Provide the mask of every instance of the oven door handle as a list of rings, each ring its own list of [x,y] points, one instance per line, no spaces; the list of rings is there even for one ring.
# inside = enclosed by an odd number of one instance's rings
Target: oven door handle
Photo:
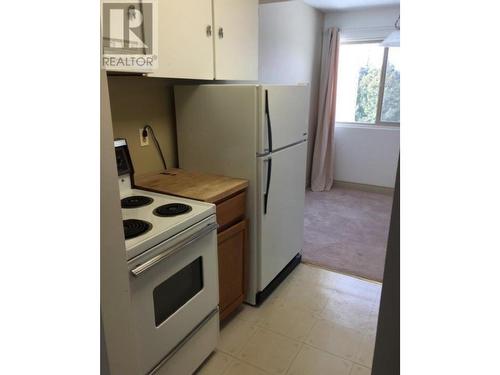
[[[211,223],[201,230],[197,232],[192,236],[182,241],[174,246],[159,254],[152,258],[146,262],[138,266],[131,270],[133,276],[137,277],[152,267],[176,253],[182,249],[198,240],[211,232],[216,229],[217,229],[218,225],[217,223]]]

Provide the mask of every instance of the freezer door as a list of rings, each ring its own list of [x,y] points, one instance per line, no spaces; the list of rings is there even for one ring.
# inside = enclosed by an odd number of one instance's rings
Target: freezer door
[[[296,143],[307,138],[308,128],[309,106],[309,85],[267,86],[264,85],[259,87],[259,141],[257,153],[262,154],[268,153]]]
[[[305,190],[306,150],[307,142],[297,145],[258,159],[259,190],[258,209],[259,262],[260,266],[259,290],[263,290],[292,259],[297,253],[301,252],[303,244],[303,223]]]

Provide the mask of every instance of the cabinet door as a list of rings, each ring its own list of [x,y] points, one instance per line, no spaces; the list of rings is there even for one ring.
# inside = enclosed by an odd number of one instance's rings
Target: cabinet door
[[[158,77],[200,79],[214,79],[214,68],[212,12],[212,0],[158,0],[158,68],[149,76]]]
[[[258,0],[214,0],[214,27],[215,49],[215,78],[219,80],[258,80]]]
[[[245,259],[247,236],[247,226],[246,221],[242,221],[218,234],[218,252],[219,274],[219,294],[220,318],[223,319],[228,315],[243,302],[245,290]]]

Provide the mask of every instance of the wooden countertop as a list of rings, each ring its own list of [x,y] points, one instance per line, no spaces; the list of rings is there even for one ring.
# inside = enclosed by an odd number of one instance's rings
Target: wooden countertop
[[[247,188],[248,184],[248,180],[217,175],[186,171],[181,169],[176,169],[172,168],[162,172],[156,172],[134,176],[134,182],[136,187],[141,189],[193,199],[213,203],[217,203]]]

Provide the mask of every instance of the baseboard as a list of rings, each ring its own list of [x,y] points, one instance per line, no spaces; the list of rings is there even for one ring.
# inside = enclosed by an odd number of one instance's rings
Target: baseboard
[[[365,184],[355,183],[351,182],[339,181],[335,180],[333,186],[336,187],[340,187],[359,190],[363,191],[383,194],[392,196],[394,193],[394,188]]]

